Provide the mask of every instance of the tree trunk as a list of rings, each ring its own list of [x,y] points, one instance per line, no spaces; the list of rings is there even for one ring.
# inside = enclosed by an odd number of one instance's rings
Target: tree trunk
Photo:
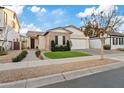
[[[104,58],[104,47],[105,39],[103,38],[99,39],[101,40],[101,60],[105,59]]]

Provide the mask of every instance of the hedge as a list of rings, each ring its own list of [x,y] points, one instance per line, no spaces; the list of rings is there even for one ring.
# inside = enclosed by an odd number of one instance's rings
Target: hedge
[[[71,49],[71,44],[69,40],[68,39],[66,45],[56,45],[53,39],[51,42],[51,51],[70,51]]]
[[[39,57],[41,52],[40,50],[37,50],[35,53],[36,56]]]
[[[13,63],[14,62],[18,62],[25,58],[28,53],[26,50],[23,50],[19,55],[14,58],[12,58]]]

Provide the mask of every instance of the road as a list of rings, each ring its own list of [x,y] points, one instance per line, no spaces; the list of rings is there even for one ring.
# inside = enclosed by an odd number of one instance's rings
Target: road
[[[44,86],[44,88],[124,88],[124,67],[122,68],[120,68],[113,70],[100,73],[88,76],[76,79],[63,82],[55,84]]]

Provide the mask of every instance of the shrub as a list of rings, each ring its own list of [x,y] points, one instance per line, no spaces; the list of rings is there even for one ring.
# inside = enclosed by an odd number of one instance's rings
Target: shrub
[[[111,46],[109,45],[105,45],[103,46],[104,50],[110,50],[111,48]]]
[[[38,46],[36,46],[36,49],[38,49]]]
[[[70,51],[71,49],[71,45],[69,40],[68,39],[66,45],[55,45],[55,43],[53,39],[51,42],[51,51]]]
[[[0,46],[0,52],[1,52],[5,51],[4,47]]]
[[[39,57],[41,52],[40,50],[37,50],[35,53],[36,56]]]
[[[6,55],[7,53],[7,51],[5,51],[4,47],[0,46],[0,56]]]
[[[53,39],[51,42],[51,51],[55,51],[55,43]]]
[[[5,51],[0,51],[0,56],[7,55],[7,52]]]
[[[67,40],[67,50],[70,51],[71,49],[71,44],[69,40]]]
[[[14,62],[18,62],[25,58],[28,53],[26,50],[22,50],[22,51],[19,55],[14,58],[12,58],[13,63]]]

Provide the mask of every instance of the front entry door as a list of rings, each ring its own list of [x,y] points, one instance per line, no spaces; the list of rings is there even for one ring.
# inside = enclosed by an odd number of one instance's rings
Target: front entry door
[[[35,48],[35,39],[31,39],[31,48]]]

